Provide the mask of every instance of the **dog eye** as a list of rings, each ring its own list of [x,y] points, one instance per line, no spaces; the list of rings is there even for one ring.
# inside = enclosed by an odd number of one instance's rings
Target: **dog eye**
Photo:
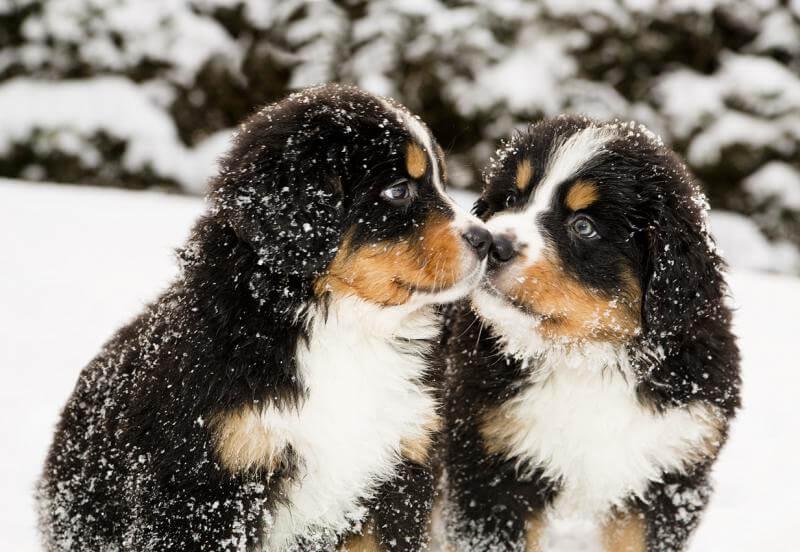
[[[576,218],[572,223],[572,228],[581,238],[585,238],[587,239],[596,237],[598,234],[592,221],[586,217],[581,216]]]
[[[380,196],[389,203],[396,206],[402,206],[410,204],[414,197],[414,189],[412,183],[405,180],[400,180],[383,189]]]
[[[507,195],[505,199],[504,204],[505,208],[512,208],[516,204],[517,198],[515,194],[511,193],[511,194]]]

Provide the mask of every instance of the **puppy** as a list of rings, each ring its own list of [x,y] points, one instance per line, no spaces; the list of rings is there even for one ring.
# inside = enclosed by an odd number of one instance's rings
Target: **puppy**
[[[39,486],[38,501],[43,538],[47,551],[92,551],[417,550],[424,547],[433,487],[429,458],[432,435],[440,424],[429,351],[440,330],[435,305],[464,296],[483,278],[490,236],[478,219],[460,211],[444,192],[445,172],[441,151],[428,129],[402,106],[351,87],[327,86],[300,92],[257,113],[242,126],[211,187],[208,212],[199,220],[181,254],[182,272],[175,282],[135,320],[118,332],[83,371],[61,417]]]
[[[732,330],[722,264],[706,227],[706,201],[679,159],[644,127],[620,123],[603,124],[580,118],[563,117],[533,125],[500,149],[485,171],[485,188],[474,209],[495,236],[487,279],[471,298],[471,305],[454,309],[443,349],[450,375],[447,388],[446,519],[449,536],[458,550],[533,550],[682,551],[710,496],[709,474],[739,403],[739,354]]]

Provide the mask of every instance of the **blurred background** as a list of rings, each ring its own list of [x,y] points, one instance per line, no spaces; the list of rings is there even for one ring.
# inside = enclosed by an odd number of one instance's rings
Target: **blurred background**
[[[716,210],[715,231],[734,265],[797,274],[800,265],[800,0],[536,0],[370,0],[0,0],[0,176],[20,179],[200,194],[234,127],[253,110],[298,88],[329,81],[348,82],[400,100],[426,120],[448,152],[453,186],[479,190],[481,168],[503,136],[535,119],[564,112],[638,120],[650,126],[681,154],[704,185]]]
[[[0,0],[0,378],[0,442],[7,445],[0,457],[0,549],[18,552],[40,551],[32,493],[60,410],[80,371],[118,327],[137,314],[176,275],[174,252],[205,207],[200,197],[237,124],[251,112],[297,88],[329,81],[347,82],[399,99],[427,121],[446,150],[455,198],[469,207],[480,187],[480,170],[503,137],[539,118],[566,112],[637,120],[648,125],[682,154],[711,197],[711,228],[732,268],[729,279],[743,361],[744,405],[713,474],[718,489],[691,546],[691,552],[798,552],[800,545],[797,523],[800,486],[797,393],[797,317],[800,301],[800,0],[470,0],[315,0]]]

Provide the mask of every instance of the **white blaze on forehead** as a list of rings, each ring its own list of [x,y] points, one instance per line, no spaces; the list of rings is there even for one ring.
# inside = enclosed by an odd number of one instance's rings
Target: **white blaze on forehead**
[[[573,177],[583,168],[600,154],[606,144],[615,137],[615,129],[608,127],[588,127],[573,134],[567,138],[556,142],[549,153],[541,180],[531,196],[525,210],[501,213],[489,220],[487,225],[493,233],[510,233],[514,235],[519,246],[524,250],[526,256],[531,263],[535,262],[545,248],[545,237],[538,224],[538,215],[550,209],[556,192],[563,183]]]
[[[575,175],[598,155],[606,144],[615,136],[614,129],[607,127],[589,127],[573,134],[563,141],[555,144],[550,151],[541,182],[536,189],[526,210],[532,214],[537,214],[548,209],[551,205],[553,196],[560,185]]]

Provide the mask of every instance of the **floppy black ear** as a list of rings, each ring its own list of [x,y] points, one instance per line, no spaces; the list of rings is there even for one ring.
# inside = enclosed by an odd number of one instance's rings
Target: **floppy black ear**
[[[237,240],[255,254],[260,270],[254,272],[251,286],[262,302],[270,302],[277,311],[289,310],[310,296],[313,280],[324,271],[336,253],[343,227],[342,207],[343,191],[341,187],[345,165],[322,118],[314,112],[299,112],[291,106],[258,113],[246,123],[236,138],[233,148],[221,162],[221,169],[210,195],[215,220],[234,231]]]
[[[661,337],[685,337],[697,322],[714,313],[720,308],[724,283],[721,274],[723,263],[711,246],[710,239],[700,226],[701,220],[698,213],[688,213],[682,216],[676,213],[673,205],[665,205],[657,222],[646,230],[647,250],[645,277],[643,292],[643,320],[646,333]]]
[[[644,392],[659,399],[658,404],[684,404],[692,400],[702,398],[724,405],[736,400],[731,392],[737,381],[738,351],[730,329],[731,313],[725,302],[727,287],[723,275],[724,263],[718,254],[706,227],[705,200],[694,186],[660,193],[655,200],[657,207],[654,222],[644,230],[645,254],[642,284],[643,349],[647,354],[642,363]]]

